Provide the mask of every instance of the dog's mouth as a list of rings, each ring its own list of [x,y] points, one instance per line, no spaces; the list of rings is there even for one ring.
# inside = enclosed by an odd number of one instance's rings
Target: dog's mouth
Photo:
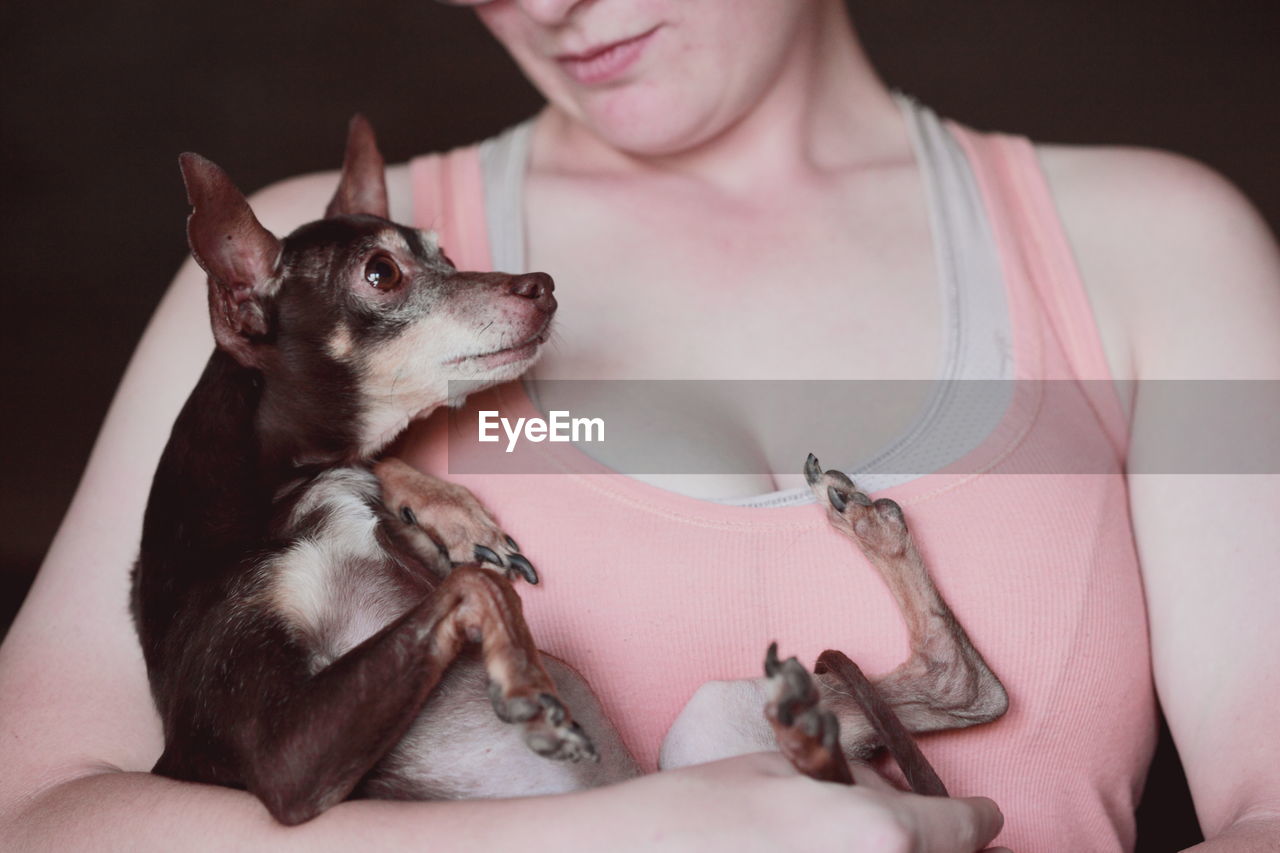
[[[552,318],[548,316],[538,330],[530,337],[519,343],[496,350],[456,357],[445,362],[445,366],[473,365],[486,369],[490,369],[515,363],[533,358],[542,344],[548,339]]]

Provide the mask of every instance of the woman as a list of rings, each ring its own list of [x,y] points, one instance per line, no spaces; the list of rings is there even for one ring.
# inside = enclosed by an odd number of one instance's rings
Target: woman
[[[525,265],[554,273],[563,301],[559,346],[539,366],[536,378],[934,378],[953,359],[941,330],[952,316],[937,297],[936,244],[922,139],[938,129],[894,101],[868,66],[841,3],[499,0],[476,11],[551,103],[527,134]],[[946,594],[1011,692],[1012,711],[998,724],[929,740],[929,753],[958,794],[992,794],[1010,822],[1000,842],[1026,849],[1121,849],[1132,844],[1131,810],[1151,744],[1151,674],[1185,763],[1209,850],[1258,850],[1280,837],[1277,739],[1258,739],[1279,691],[1267,650],[1277,644],[1269,611],[1280,586],[1264,521],[1278,503],[1275,477],[1180,477],[1174,490],[1157,475],[1046,481],[1041,495],[1018,477],[974,476],[936,496],[916,481],[893,484]],[[160,307],[125,378],[72,509],[0,657],[4,835],[25,847],[98,839],[117,846],[171,846],[176,835],[238,845],[257,841],[511,847],[641,847],[979,850],[994,838],[1001,820],[988,800],[925,801],[875,783],[844,790],[800,779],[773,755],[732,759],[577,795],[498,803],[346,803],[303,828],[284,832],[243,792],[183,785],[145,774],[161,742],[124,600],[150,473],[174,416],[210,350],[202,278],[189,263]],[[987,244],[1005,278],[1011,362],[1029,378],[1280,378],[1280,262],[1258,218],[1228,186],[1195,164],[1148,152],[1038,148],[1039,164],[1015,143],[994,142],[954,129],[985,213]],[[640,549],[663,589],[735,570],[714,595],[745,587],[744,608],[765,599],[798,602],[738,629],[735,648],[715,659],[686,643],[680,678],[739,678],[773,633],[804,658],[825,644],[840,644],[875,671],[893,665],[894,642],[846,624],[858,620],[893,631],[881,604],[817,616],[813,591],[789,592],[771,558],[821,539],[811,506],[773,509],[715,504],[789,486],[787,481],[667,481],[677,495],[619,477],[563,495],[613,524],[577,554],[539,530],[572,530],[548,500],[526,510],[517,478],[466,478],[547,572],[547,589],[525,595],[535,632],[583,668],[614,707],[654,680],[651,666],[617,669],[619,643],[562,619],[588,609],[627,621],[644,659],[675,631],[635,628],[642,601],[624,583]],[[445,194],[433,179],[447,169],[474,176],[475,153],[392,169],[393,214],[444,228],[449,253],[464,266],[495,252],[502,224],[478,218],[477,191]],[[1129,458],[1140,455],[1158,428],[1141,400],[1095,396],[1086,439],[1105,449],[1127,430]],[[333,175],[285,181],[254,199],[261,219],[279,233],[316,216],[333,190]],[[628,741],[652,763],[662,728],[693,690],[683,684],[635,713]],[[441,464],[435,425],[409,435],[402,452],[424,467]],[[872,599],[876,588],[836,545],[821,563],[847,568],[832,579]],[[759,447],[748,420],[724,408],[704,412]],[[575,607],[587,564],[609,568],[590,589],[593,608]],[[981,516],[990,541],[957,527]],[[587,653],[595,639],[610,646],[603,662]]]

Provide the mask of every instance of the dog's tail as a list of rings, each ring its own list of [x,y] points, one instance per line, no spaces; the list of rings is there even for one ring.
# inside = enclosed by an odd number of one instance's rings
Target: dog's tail
[[[914,738],[876,688],[853,661],[839,650],[827,650],[820,655],[815,666],[815,674],[830,673],[844,682],[878,736],[879,741],[893,757],[911,788],[916,793],[932,796],[948,796],[947,789],[916,743]]]

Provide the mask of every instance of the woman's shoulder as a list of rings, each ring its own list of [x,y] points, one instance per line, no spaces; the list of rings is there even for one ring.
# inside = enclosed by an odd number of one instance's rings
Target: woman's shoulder
[[[1061,213],[1070,228],[1090,229],[1143,246],[1192,250],[1205,247],[1205,241],[1234,233],[1239,241],[1269,242],[1267,227],[1243,193],[1218,171],[1190,157],[1158,149],[1116,146],[1079,146],[1036,144],[1036,151]],[[1189,243],[1184,237],[1197,236]]]
[[[1145,148],[1040,144],[1035,148],[1094,308],[1114,368],[1120,376],[1136,376],[1135,365],[1142,365],[1141,376],[1252,376],[1280,369],[1276,330],[1280,325],[1280,255],[1266,222],[1240,190],[1215,170],[1193,159],[1168,152]]]

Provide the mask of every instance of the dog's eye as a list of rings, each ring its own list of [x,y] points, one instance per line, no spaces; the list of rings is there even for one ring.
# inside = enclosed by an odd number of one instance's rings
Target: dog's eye
[[[364,272],[364,279],[375,288],[382,290],[388,290],[397,286],[401,280],[401,272],[397,265],[388,257],[384,255],[377,255],[367,262]]]

